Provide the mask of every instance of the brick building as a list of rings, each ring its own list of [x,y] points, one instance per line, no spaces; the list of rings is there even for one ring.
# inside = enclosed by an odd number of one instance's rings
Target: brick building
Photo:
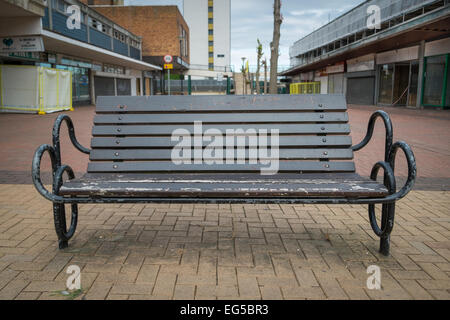
[[[189,27],[180,12],[177,6],[133,6],[97,5],[97,3],[103,3],[109,1],[101,0],[94,0],[95,5],[90,5],[97,11],[142,37],[143,42],[142,51],[143,60],[149,62],[159,65],[163,64],[163,56],[169,54],[174,57],[174,69],[178,69],[182,70],[187,69],[190,61],[189,52]]]
[[[168,55],[173,55],[173,73],[182,73],[188,69],[190,61],[189,50],[189,28],[177,6],[123,6],[122,0],[84,0],[93,8],[100,13],[138,35],[142,38],[142,61],[163,67],[163,56]],[[154,91],[150,88],[157,85],[157,81],[155,75],[148,75],[145,79],[145,92]],[[165,77],[160,77],[160,87],[165,87],[161,80]]]

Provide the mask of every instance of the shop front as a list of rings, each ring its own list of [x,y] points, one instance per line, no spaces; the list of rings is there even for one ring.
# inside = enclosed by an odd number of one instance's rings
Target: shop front
[[[423,86],[422,105],[430,107],[450,108],[450,87],[449,54],[425,57],[424,67]]]
[[[347,72],[345,76],[347,79],[347,85],[346,96],[348,104],[370,105],[374,105],[375,91],[375,82],[376,80],[374,54],[371,54],[352,59],[346,61],[347,68]]]
[[[326,67],[326,74],[328,74],[328,84],[327,93],[332,94],[343,94],[345,91],[344,75],[345,69],[345,62],[341,62],[331,66]]]
[[[418,46],[417,46],[381,53],[377,55],[378,89],[378,104],[384,105],[405,106],[416,106],[417,102],[417,97],[419,73]]]
[[[74,105],[80,105],[91,104],[90,80],[90,69],[92,68],[92,64],[90,62],[82,61],[73,58],[61,57],[58,62],[55,66],[56,69],[68,70],[72,72],[72,97]],[[49,62],[56,62],[56,57],[49,53]]]

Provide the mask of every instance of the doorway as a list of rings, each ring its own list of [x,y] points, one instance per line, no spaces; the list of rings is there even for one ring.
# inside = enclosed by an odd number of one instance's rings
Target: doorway
[[[422,102],[423,106],[442,107],[442,108],[450,106],[449,88],[450,86],[449,79],[449,54],[445,55],[426,57],[424,63],[424,70],[423,83],[424,87],[423,91]]]
[[[379,84],[378,103],[387,105],[404,106],[415,106],[417,101],[418,74],[419,68],[418,61],[412,61],[410,62],[406,62],[386,64],[379,66]]]

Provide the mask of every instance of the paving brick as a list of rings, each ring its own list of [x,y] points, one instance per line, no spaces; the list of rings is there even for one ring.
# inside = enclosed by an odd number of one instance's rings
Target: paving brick
[[[175,300],[193,300],[195,295],[195,285],[187,285],[177,284],[175,287],[173,298]]]
[[[283,298],[282,296],[280,287],[274,286],[261,286],[260,289],[261,295],[263,300],[282,300]]]
[[[1,291],[0,289],[0,300],[9,300],[13,299],[20,294],[23,289],[29,284],[29,281],[23,280],[11,280],[6,286],[5,285]]]
[[[91,287],[89,289],[85,297],[88,300],[104,300],[108,295],[113,285],[112,282],[105,282],[95,281]]]
[[[166,273],[162,273],[164,274],[159,273],[153,291],[152,295],[160,297],[163,299],[169,299],[173,297],[175,284],[177,278],[177,274]]]
[[[261,295],[259,288],[258,283],[255,277],[246,277],[238,276],[238,280],[239,292],[240,297],[250,299],[260,299]]]

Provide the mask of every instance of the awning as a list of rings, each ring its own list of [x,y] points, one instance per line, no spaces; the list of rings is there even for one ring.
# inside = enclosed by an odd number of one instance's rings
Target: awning
[[[138,60],[101,48],[97,47],[93,45],[70,38],[48,30],[42,30],[41,33],[43,37],[45,50],[69,55],[96,61],[124,66],[129,68],[146,71],[157,70],[162,70],[161,67]]]

